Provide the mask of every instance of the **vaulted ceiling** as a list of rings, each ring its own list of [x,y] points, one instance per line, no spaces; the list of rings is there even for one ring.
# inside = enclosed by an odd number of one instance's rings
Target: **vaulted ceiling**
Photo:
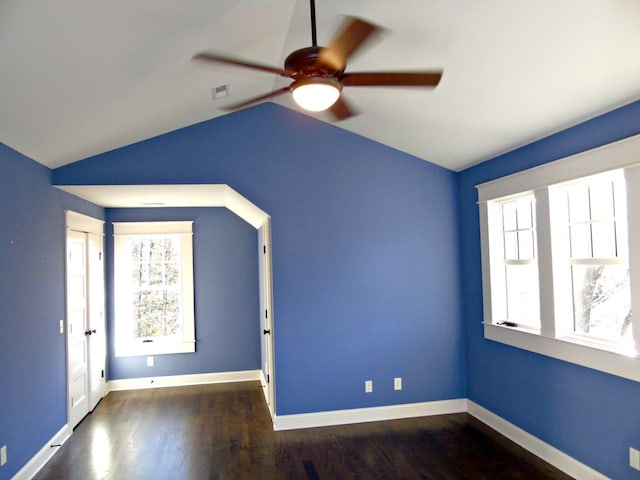
[[[387,28],[382,38],[349,61],[347,71],[444,69],[441,84],[436,89],[347,88],[342,92],[361,114],[334,125],[453,170],[462,169],[640,98],[640,3],[636,0],[483,0],[403,0],[316,0],[319,45],[327,44],[345,14],[360,17]],[[189,61],[195,52],[211,50],[278,67],[292,50],[311,45],[308,0],[108,0],[3,0],[0,4],[0,141],[41,163],[53,168],[227,113],[219,108],[283,86],[283,79],[268,74],[230,67],[204,68]],[[213,100],[212,89],[228,84],[229,96]],[[297,109],[287,94],[273,100],[288,108]],[[333,121],[321,113],[317,118]]]

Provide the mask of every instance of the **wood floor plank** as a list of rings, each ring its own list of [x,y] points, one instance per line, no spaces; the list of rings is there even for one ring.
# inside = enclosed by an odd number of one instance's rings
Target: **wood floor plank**
[[[274,432],[259,382],[238,383],[120,392],[111,392],[76,429],[72,436],[33,480],[181,480],[294,479],[309,480],[364,479],[492,480],[511,479],[561,480],[569,477],[531,454],[467,414],[446,415],[352,425]]]

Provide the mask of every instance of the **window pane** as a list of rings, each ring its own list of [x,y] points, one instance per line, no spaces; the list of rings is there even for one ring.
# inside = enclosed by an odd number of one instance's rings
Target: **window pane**
[[[170,236],[166,237],[148,237],[138,236],[131,238],[132,268],[132,282],[134,299],[133,304],[135,323],[135,337],[142,338],[168,336],[174,335],[178,332],[180,315],[180,293],[174,288],[179,285],[180,277],[180,242],[179,237]]]
[[[580,184],[578,185],[574,185],[568,188],[567,192],[569,209],[569,222],[580,222],[590,220],[589,199],[589,192],[587,184]]]
[[[523,229],[532,228],[533,224],[531,199],[527,198],[525,199],[521,199],[516,202],[517,218],[517,229]]]
[[[176,263],[165,263],[165,285],[168,287],[173,287],[177,286],[180,279],[179,274],[179,265]]]
[[[518,253],[519,259],[524,260],[535,259],[534,250],[534,245],[533,230],[518,231]]]
[[[588,266],[572,266],[572,274],[574,309],[574,332],[610,340],[631,339],[631,308],[629,270],[626,265],[590,265]]]
[[[514,322],[520,325],[525,325],[535,327],[540,327],[539,312],[538,281],[537,265],[507,265],[505,268],[507,296],[507,317],[510,322]]]
[[[176,335],[180,328],[179,321],[180,300],[178,293],[169,291],[155,290],[142,290],[136,293],[134,300],[135,328],[135,337],[140,338]]]
[[[176,261],[178,257],[178,252],[180,248],[180,243],[179,238],[165,238],[164,241],[163,251],[164,255],[164,260],[169,261]]]
[[[517,229],[517,224],[516,209],[515,202],[507,202],[502,205],[502,213],[503,227],[503,231],[511,231]]]
[[[504,235],[504,256],[505,260],[513,260],[518,259],[517,232],[505,232]]]
[[[570,244],[571,250],[570,256],[573,258],[591,258],[591,231],[589,223],[579,223],[570,226]]]
[[[597,222],[592,224],[592,238],[593,258],[616,258],[616,243],[614,221],[609,221],[607,222]]]
[[[614,217],[613,189],[613,185],[611,181],[603,181],[599,182],[595,182],[589,186],[591,216],[591,220],[609,219]]]

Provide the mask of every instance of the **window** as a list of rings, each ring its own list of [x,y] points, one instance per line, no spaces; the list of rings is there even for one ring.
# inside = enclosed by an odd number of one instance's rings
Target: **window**
[[[150,222],[114,223],[115,314],[115,352],[117,356],[195,352],[194,317],[192,230],[192,221],[179,222]]]
[[[572,306],[570,332],[598,341],[632,347],[630,272],[628,261],[628,242],[625,180],[623,170],[617,170],[557,187],[558,191],[553,197],[558,199],[552,207],[563,213],[562,223],[554,226],[554,230],[565,228],[563,251],[567,255],[564,259],[571,282]]]
[[[632,316],[633,303],[640,309],[640,251],[635,252],[632,247],[640,244],[640,193],[640,135],[477,186],[479,196],[483,277],[484,327],[486,338],[628,378],[640,381],[640,319]]]
[[[500,311],[498,316],[508,322],[530,327],[539,327],[538,298],[538,290],[528,287],[538,283],[537,265],[535,249],[535,224],[534,195],[525,195],[520,197],[499,202],[496,206],[499,224],[498,230],[499,236],[496,246],[498,256],[496,263],[500,265],[494,283]]]

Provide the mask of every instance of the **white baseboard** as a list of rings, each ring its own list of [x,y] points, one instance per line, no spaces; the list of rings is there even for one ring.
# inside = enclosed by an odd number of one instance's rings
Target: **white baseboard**
[[[467,407],[466,398],[449,400],[365,408],[322,412],[274,416],[274,427],[275,431],[328,426],[341,425],[359,423],[436,415],[466,412]]]
[[[107,392],[115,391],[184,386],[245,381],[261,381],[261,370],[249,370],[247,371],[223,372],[213,373],[195,374],[138,378],[130,379],[110,380],[107,384]]]
[[[13,476],[12,480],[28,480],[32,478],[49,460],[57,451],[59,447],[54,447],[51,445],[63,445],[73,433],[66,423],[27,463]]]
[[[482,422],[540,458],[571,476],[577,479],[592,480],[608,480],[606,476],[532,435],[490,411],[470,400],[467,400],[467,412]]]

